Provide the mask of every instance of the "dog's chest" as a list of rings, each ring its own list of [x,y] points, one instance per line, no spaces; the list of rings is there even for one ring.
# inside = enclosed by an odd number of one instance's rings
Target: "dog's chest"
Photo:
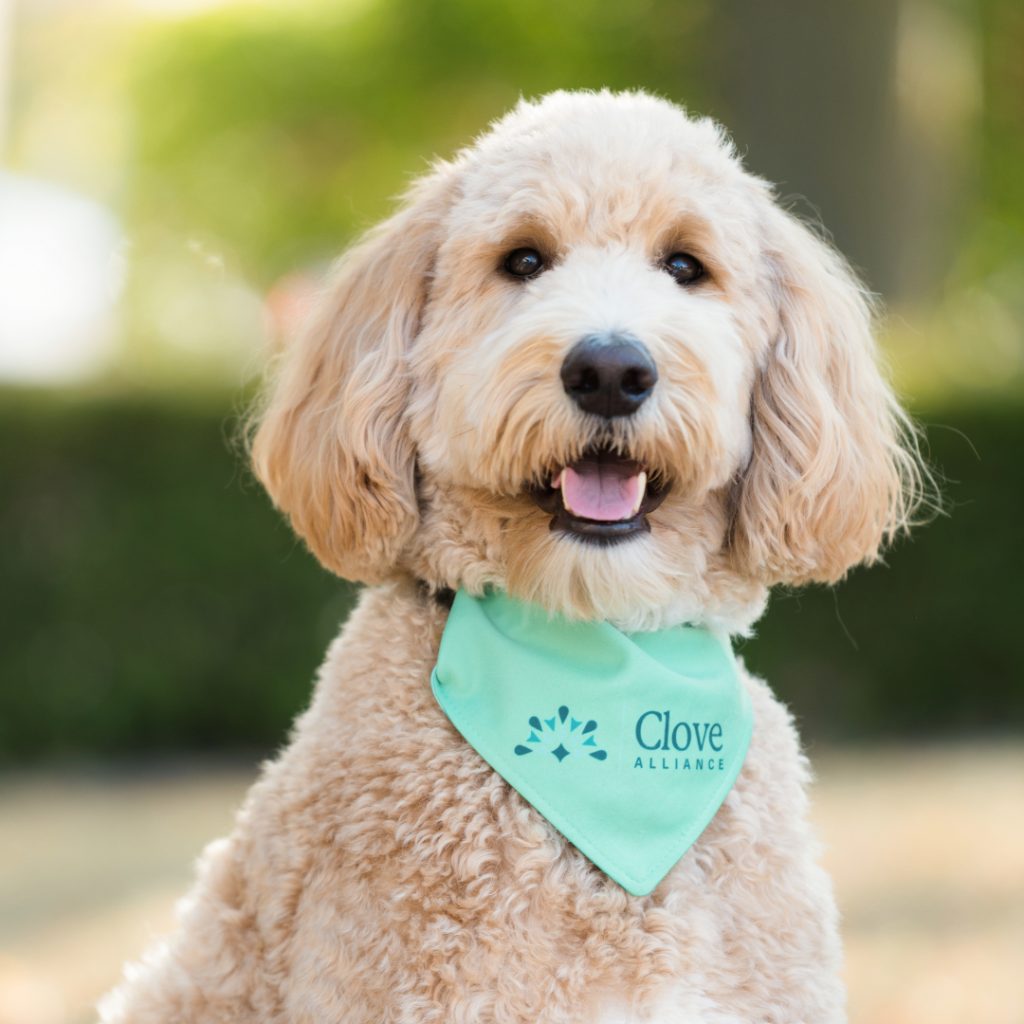
[[[385,1019],[466,1019],[559,1024],[574,1021],[626,1022],[642,1007],[663,1006],[654,1021],[723,1021],[715,1007],[736,1007],[749,991],[752,965],[771,956],[777,918],[806,896],[792,860],[803,862],[800,807],[802,772],[789,721],[765,688],[751,684],[757,724],[746,767],[713,822],[650,897],[632,897],[588,861],[467,745],[436,704],[428,685],[434,652],[422,633],[404,649],[393,646],[386,658],[338,657],[326,665],[308,738],[322,764],[313,791],[304,796],[303,815],[320,836],[296,918],[295,948],[324,948],[324,934],[334,955],[294,965],[325,990],[343,989],[351,1006],[366,1005],[368,1021],[385,1005]]]

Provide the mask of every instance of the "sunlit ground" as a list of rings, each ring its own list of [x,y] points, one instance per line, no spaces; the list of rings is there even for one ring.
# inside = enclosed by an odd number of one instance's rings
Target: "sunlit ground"
[[[1021,1024],[1024,1010],[1024,744],[994,746],[946,746],[908,752],[891,750],[819,753],[815,809],[845,919],[851,1018],[857,1024]],[[190,861],[205,841],[224,831],[252,773],[242,769],[206,769],[159,773],[135,772],[102,778],[8,777],[0,788],[0,1024],[76,1024],[91,1020],[89,1006],[116,978],[121,962],[170,925],[172,904],[190,875]]]

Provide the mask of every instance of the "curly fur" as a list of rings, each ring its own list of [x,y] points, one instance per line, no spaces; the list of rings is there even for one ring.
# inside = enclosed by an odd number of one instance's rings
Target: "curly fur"
[[[772,584],[836,580],[907,526],[920,495],[921,474],[909,425],[877,367],[868,301],[840,257],[774,203],[769,186],[744,171],[720,128],[645,94],[559,93],[520,106],[452,161],[439,163],[411,190],[399,211],[341,259],[310,329],[287,350],[259,418],[252,449],[256,473],[324,566],[371,584],[321,669],[314,698],[287,747],[252,790],[231,836],[208,847],[176,933],[134,968],[101,1008],[108,1024],[188,1022],[492,1022],[496,1024],[834,1022],[844,1017],[835,908],[805,819],[808,772],[790,717],[763,682],[745,677],[755,708],[755,734],[741,777],[710,826],[650,897],[631,897],[592,866],[461,740],[430,696],[428,681],[446,614],[423,589],[498,587],[571,617],[603,618],[634,631],[693,621],[736,634],[750,630]],[[645,535],[601,549],[554,532],[526,491],[599,440],[628,452],[673,486]],[[636,416],[604,423],[581,414],[562,391],[558,367],[579,337],[622,330],[642,340],[659,366],[659,385]],[[528,244],[550,256],[551,268],[527,283],[499,272],[504,253]],[[699,287],[680,289],[658,262],[679,249],[696,254],[709,270]]]

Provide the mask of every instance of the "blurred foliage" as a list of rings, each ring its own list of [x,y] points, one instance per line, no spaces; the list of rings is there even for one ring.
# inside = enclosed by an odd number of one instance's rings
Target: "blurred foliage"
[[[561,87],[644,87],[724,119],[756,172],[767,173],[812,221],[820,213],[839,244],[899,311],[892,334],[903,384],[919,394],[1024,390],[1024,162],[1020,60],[1024,17],[1016,0],[882,0],[838,8],[803,0],[767,7],[756,0],[615,3],[599,0],[552,6],[537,0],[483,4],[470,0],[356,0],[341,3],[233,5],[136,34],[124,64],[131,112],[124,207],[134,252],[125,309],[129,352],[164,378],[179,379],[181,366],[192,360],[199,378],[223,375],[224,365],[255,366],[242,355],[263,334],[253,294],[294,268],[322,264],[388,210],[392,200],[435,154],[449,155],[519,98]]]
[[[980,111],[980,178],[978,191],[982,231],[977,259],[985,271],[992,272],[1011,264],[1020,264],[1024,255],[1024,94],[1024,7],[1016,0],[981,0],[977,5],[960,0],[956,6],[979,15],[984,101]]]
[[[0,761],[180,750],[268,751],[284,740],[291,718],[307,701],[316,664],[350,606],[354,590],[317,567],[268,505],[230,443],[236,420],[220,406],[35,400],[19,395],[0,403],[0,477],[8,482],[0,518],[5,543],[0,548],[0,679]],[[956,409],[926,413],[933,459],[945,474],[951,511],[890,553],[890,566],[858,571],[838,589],[777,595],[755,638],[741,645],[741,655],[793,705],[808,738],[920,737],[937,733],[1024,728],[1024,698],[1015,643],[1021,563],[1018,514],[1024,499],[1018,452],[1024,448],[1024,407],[1006,404],[982,410]]]
[[[466,142],[525,93],[532,96],[558,87],[645,87],[696,97],[692,76],[683,73],[705,5],[654,0],[623,4],[586,0],[556,6],[541,0],[486,4],[470,0],[378,0],[374,3],[294,4],[276,7],[229,7],[152,33],[137,50],[132,94],[135,111],[131,218],[137,223],[211,236],[237,256],[246,275],[264,285],[298,264],[333,257],[346,239],[384,212],[391,197],[436,154],[445,155]]]
[[[556,6],[535,0],[265,0],[235,1],[183,16],[153,16],[121,3],[24,6],[19,12],[10,159],[22,171],[65,182],[111,204],[125,224],[127,277],[117,378],[128,386],[234,386],[257,371],[268,332],[260,297],[284,273],[323,264],[380,215],[433,155],[449,155],[524,96],[562,87],[645,87],[720,118],[733,129],[752,170],[777,180],[785,200],[814,221],[820,216],[838,244],[895,311],[891,339],[904,388],[938,400],[953,392],[1024,392],[1024,81],[1024,10],[1018,0],[877,0],[831,6],[811,0],[638,1],[584,0]]]

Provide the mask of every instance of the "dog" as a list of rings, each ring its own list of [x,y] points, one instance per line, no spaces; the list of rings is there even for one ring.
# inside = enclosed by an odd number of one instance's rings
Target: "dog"
[[[598,1024],[651,1020],[663,1024],[824,1024],[845,1019],[836,905],[807,818],[808,769],[789,713],[763,682],[738,669],[754,723],[741,770],[706,827],[651,892],[636,896],[606,874],[479,755],[444,714],[429,684],[453,596],[499,593],[570,623],[607,623],[626,636],[695,625],[716,638],[749,634],[773,586],[837,581],[910,526],[923,481],[913,429],[878,366],[869,299],[838,253],[776,203],[770,185],[744,170],[722,128],[644,92],[558,92],[520,105],[452,159],[439,162],[409,190],[400,208],[340,259],[306,333],[285,350],[251,441],[254,471],[320,562],[339,576],[369,584],[328,655],[287,748],[262,770],[230,836],[207,847],[174,935],[150,952],[100,1006],[106,1024],[224,1024],[228,1022]]]

